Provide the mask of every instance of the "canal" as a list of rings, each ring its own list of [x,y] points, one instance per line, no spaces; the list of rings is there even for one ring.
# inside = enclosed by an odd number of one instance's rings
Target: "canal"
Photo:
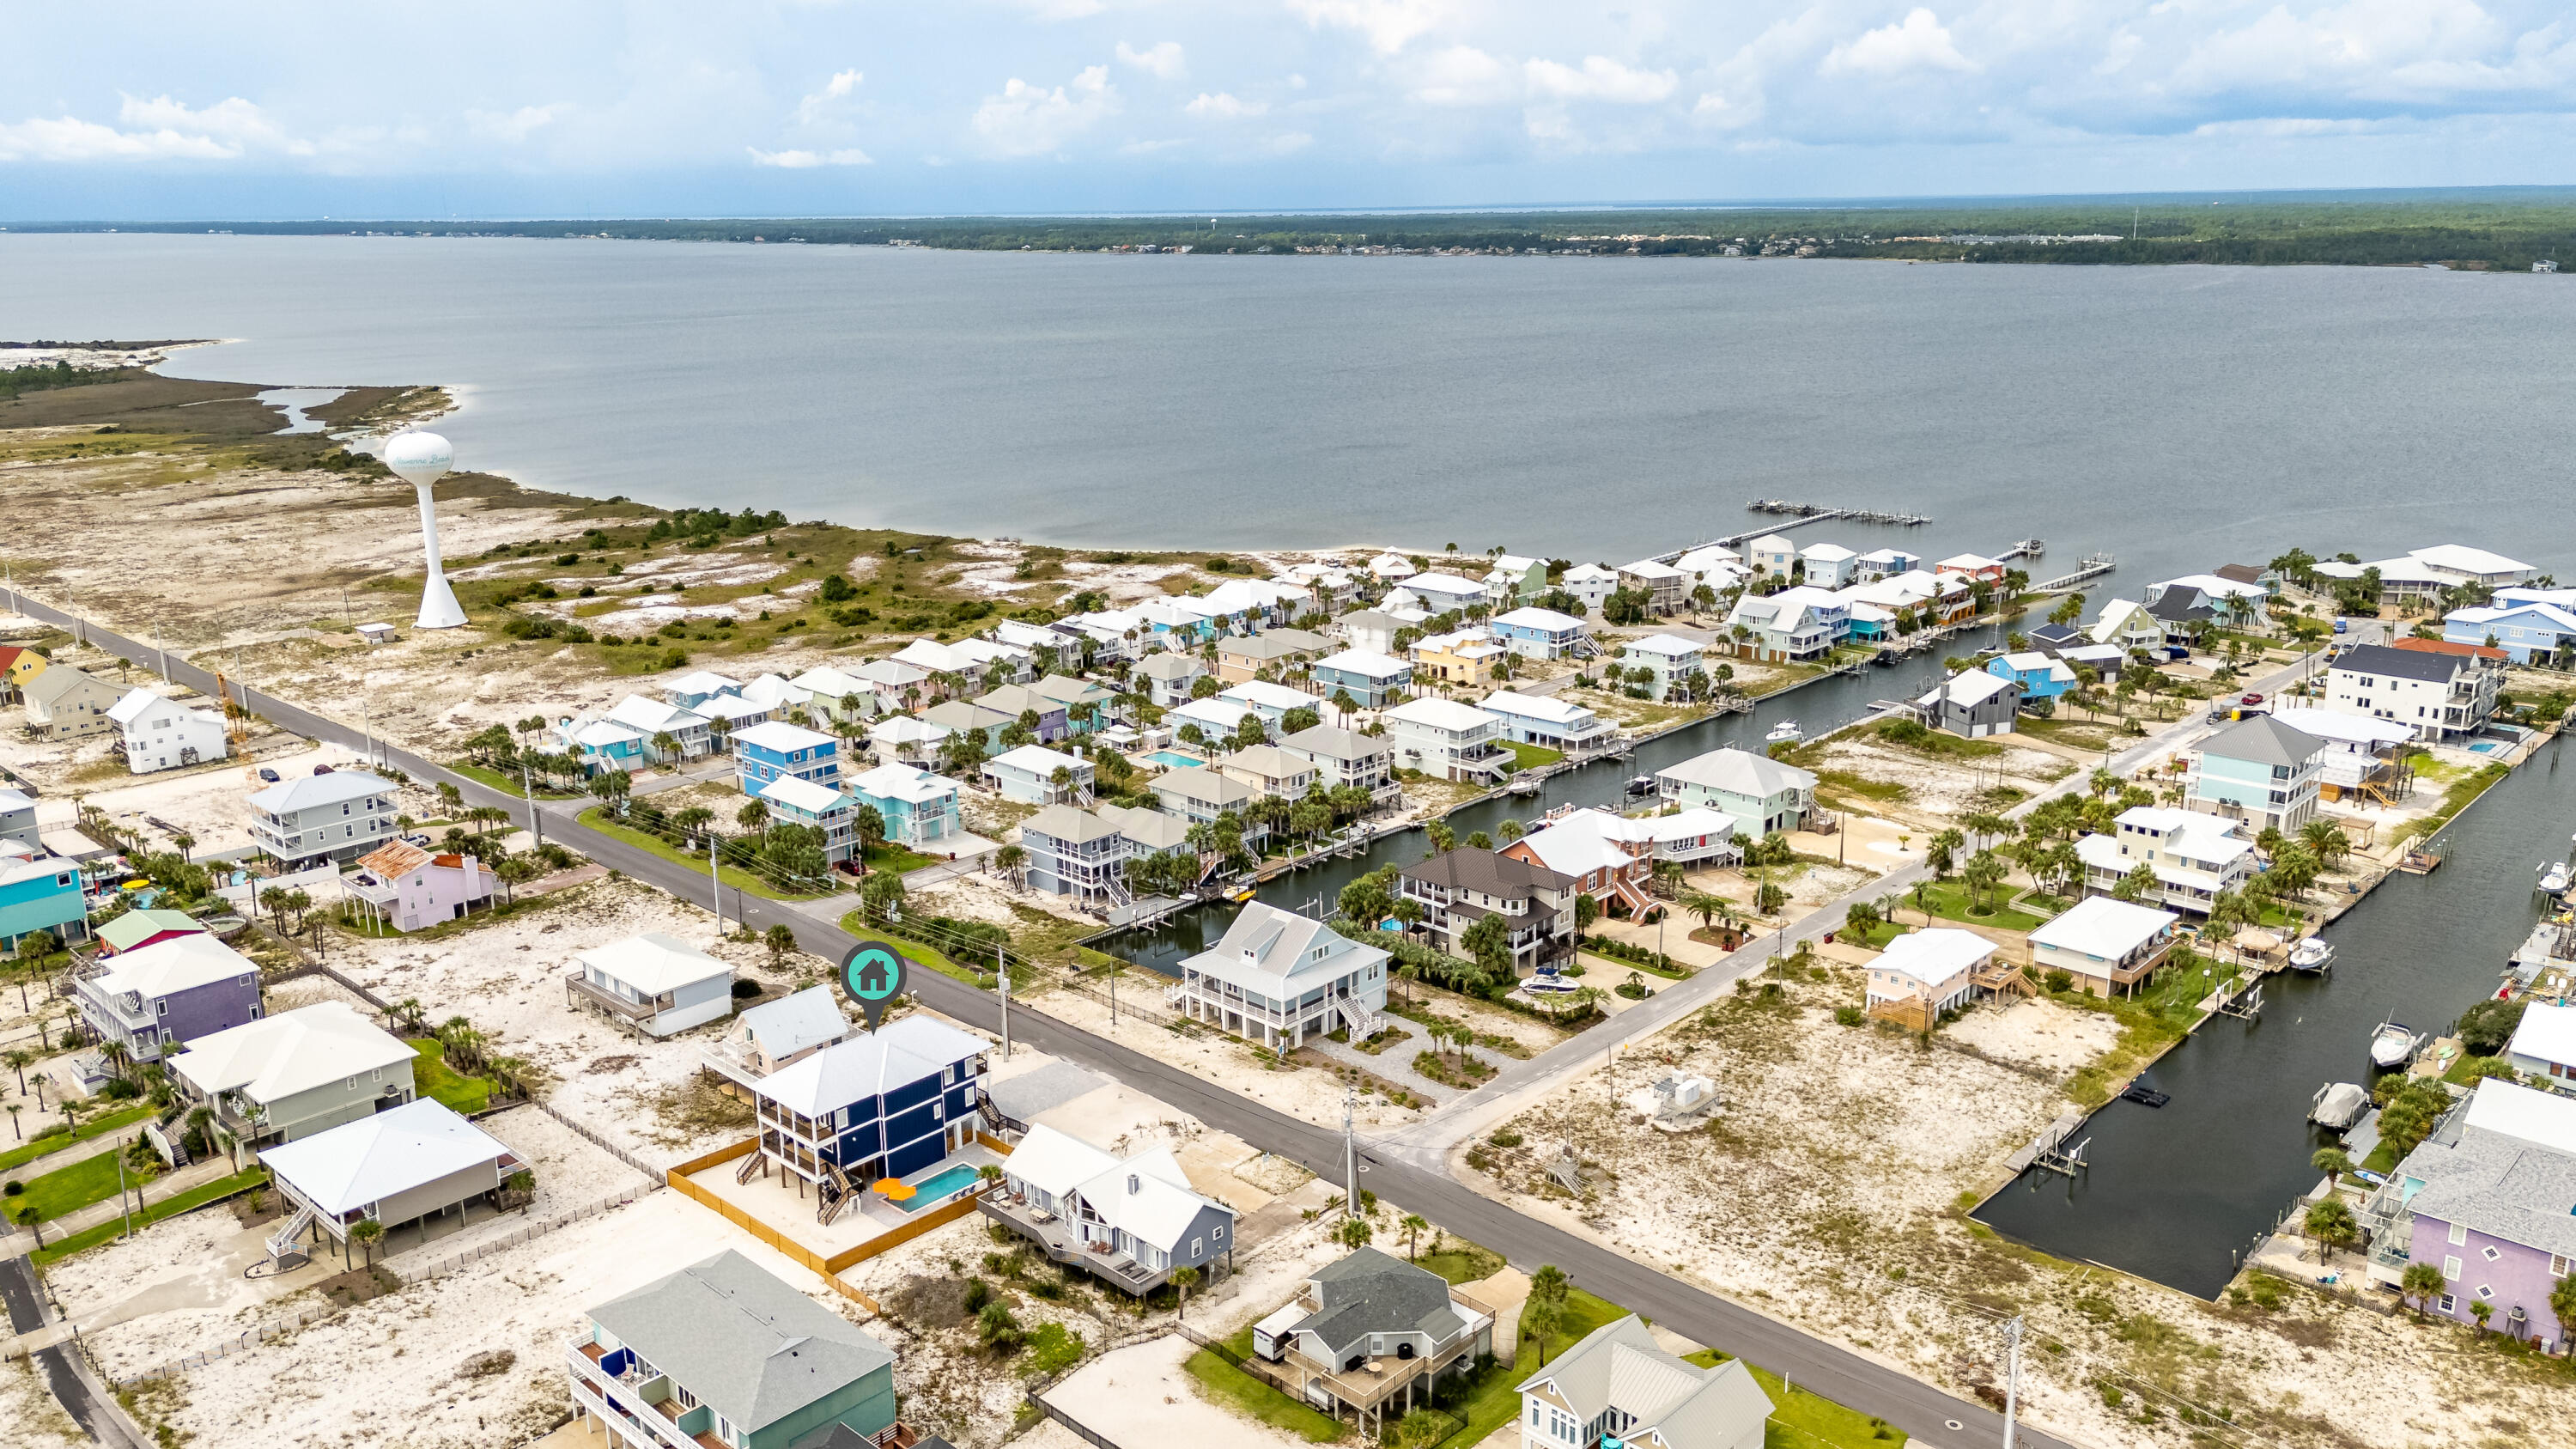
[[[2431,876],[2394,875],[2324,933],[2337,949],[2333,970],[2319,979],[2282,973],[2267,979],[2260,1020],[2215,1019],[2149,1069],[2141,1080],[2172,1097],[2163,1109],[2115,1100],[2088,1123],[2090,1169],[2072,1179],[2033,1169],[1972,1214],[2003,1234],[2063,1258],[2096,1262],[2206,1298],[2215,1298],[2236,1273],[2236,1260],[2318,1176],[2309,1157],[2336,1139],[2305,1121],[2313,1096],[2328,1081],[2370,1082],[2367,1038],[2390,1016],[2420,1031],[2445,1029],[2468,1007],[2497,989],[2508,957],[2527,937],[2542,904],[2533,889],[2536,863],[2565,858],[2576,813],[2576,764],[2561,768],[2562,736],[2474,805],[2444,837],[2445,861]]]
[[[1501,796],[1464,807],[1445,818],[1460,839],[1480,830],[1491,833],[1507,818],[1531,823],[1547,811],[1568,804],[1622,808],[1626,781],[1728,745],[1760,752],[1764,735],[1782,720],[1796,720],[1810,738],[1866,716],[1873,701],[1920,695],[1937,681],[1941,658],[1999,646],[2008,629],[1999,623],[1951,637],[1931,651],[1853,675],[1827,676],[1758,703],[1751,713],[1714,716],[1637,746],[1628,761],[1601,761],[1550,776],[1537,796]],[[1416,828],[1383,837],[1359,857],[1335,859],[1282,876],[1261,887],[1258,898],[1286,909],[1301,909],[1320,897],[1328,910],[1344,884],[1386,865],[1418,862],[1426,850],[1426,835]],[[1178,976],[1178,962],[1216,942],[1239,908],[1220,902],[1191,907],[1152,927],[1127,932],[1090,944],[1162,974]]]

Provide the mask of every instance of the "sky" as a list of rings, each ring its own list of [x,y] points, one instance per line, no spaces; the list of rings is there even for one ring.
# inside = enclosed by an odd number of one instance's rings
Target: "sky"
[[[0,220],[1105,212],[1566,205],[1808,198],[2554,184],[2576,180],[2576,10],[2533,0],[1938,0],[1762,0],[1581,6],[1554,0],[866,0],[715,4],[566,0],[220,6],[133,0],[105,13],[82,6],[17,7],[0,53]]]

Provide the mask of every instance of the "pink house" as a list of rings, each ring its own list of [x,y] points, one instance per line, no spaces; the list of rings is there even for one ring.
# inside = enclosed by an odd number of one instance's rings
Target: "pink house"
[[[382,923],[406,933],[463,916],[472,908],[490,903],[495,879],[492,871],[472,855],[437,854],[397,839],[358,859],[356,872],[343,878],[342,884],[351,899],[361,902]]]

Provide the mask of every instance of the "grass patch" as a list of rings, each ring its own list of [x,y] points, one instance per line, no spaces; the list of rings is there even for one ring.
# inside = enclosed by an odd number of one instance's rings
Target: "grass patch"
[[[889,870],[901,876],[930,865],[944,863],[941,858],[922,854],[889,842],[879,842],[868,847],[864,856],[864,864],[870,871]]]
[[[489,1078],[463,1075],[444,1064],[442,1044],[433,1038],[417,1038],[408,1040],[418,1056],[413,1067],[417,1096],[434,1099],[461,1115],[470,1115],[485,1110],[493,1083]]]
[[[1211,1400],[1259,1423],[1314,1443],[1331,1443],[1345,1436],[1342,1423],[1288,1396],[1237,1365],[1251,1353],[1251,1330],[1248,1326],[1226,1341],[1224,1351],[1203,1347],[1185,1361],[1185,1369]],[[1510,1413],[1518,1414],[1516,1395]]]
[[[1955,921],[2017,931],[2029,931],[2044,923],[2047,918],[2006,904],[1995,905],[1985,914],[1974,914],[1970,908],[1968,891],[1962,882],[1925,883],[1919,903],[1935,916]],[[1914,908],[1918,903],[1916,891],[1908,890],[1902,896],[1903,907]]]
[[[102,1152],[26,1181],[24,1194],[7,1200],[8,1213],[15,1220],[27,1207],[33,1207],[49,1222],[89,1205],[114,1197],[122,1184],[130,1186],[149,1179],[148,1175],[128,1165],[120,1171],[121,1151]]]
[[[143,1120],[151,1115],[152,1109],[148,1105],[135,1107],[86,1121],[73,1131],[37,1137],[0,1155],[0,1172],[7,1171],[80,1142],[89,1140]]]
[[[2163,969],[2133,998],[2100,998],[2078,991],[2051,993],[2051,999],[2069,1007],[2115,1017],[2121,1029],[2113,1047],[2102,1059],[2078,1071],[2064,1088],[2072,1101],[2089,1108],[2106,1104],[2146,1064],[2186,1036],[2199,1019],[2198,1005],[2220,978],[2200,976],[2204,960],[2178,951],[2173,964]]]
[[[1765,1433],[1765,1449],[1813,1449],[1818,1443],[1838,1449],[1891,1449],[1908,1441],[1902,1431],[1838,1403],[1793,1386],[1785,1387],[1779,1376],[1750,1363],[1746,1366],[1776,1406]],[[1731,1356],[1710,1348],[1687,1356],[1684,1361],[1702,1367],[1713,1367]]]
[[[1982,759],[2000,755],[2005,747],[1988,739],[1971,739],[1929,729],[1908,719],[1883,722],[1874,733],[1874,738],[1882,743],[1928,757],[1952,759]]]
[[[1042,1323],[1030,1331],[1026,1340],[1027,1358],[1021,1367],[1022,1375],[1029,1377],[1044,1377],[1057,1373],[1079,1361],[1086,1350],[1085,1339],[1057,1323]]]
[[[265,1169],[255,1169],[205,1184],[151,1205],[135,1215],[137,1229],[263,1184],[269,1180]],[[31,1261],[38,1269],[117,1237],[124,1228],[124,1219],[120,1217],[47,1244],[30,1255]]]
[[[1495,1075],[1497,1068],[1473,1056],[1455,1058],[1425,1050],[1417,1052],[1411,1064],[1413,1070],[1422,1077],[1451,1087],[1470,1088]]]
[[[1453,1286],[1482,1281],[1504,1266],[1504,1260],[1497,1254],[1462,1239],[1445,1239],[1436,1251],[1423,1253],[1413,1260],[1417,1266],[1438,1274]]]
[[[1463,1446],[1475,1446],[1516,1419],[1522,1404],[1515,1387],[1541,1365],[1537,1340],[1525,1331],[1521,1335],[1516,1367],[1507,1370],[1498,1364],[1471,1384],[1464,1400],[1454,1410],[1466,1420],[1466,1427],[1448,1442]],[[1628,1315],[1626,1310],[1579,1289],[1570,1290],[1562,1327],[1547,1340],[1548,1354],[1559,1353],[1598,1327]]]
[[[1562,751],[1546,747],[1523,743],[1505,741],[1505,745],[1515,756],[1514,772],[1562,763],[1564,757]]]
[[[519,777],[468,762],[450,762],[445,768],[451,772],[513,798],[526,799]],[[541,784],[537,791],[540,800],[557,800],[579,798],[579,792],[547,787]]]
[[[579,823],[621,842],[694,870],[703,870],[706,863],[704,856],[681,851],[656,837],[614,820],[601,805],[585,810],[578,817]],[[794,892],[783,890],[736,866],[725,865],[718,867],[724,884],[763,898],[778,901],[799,901],[825,898],[829,893]]]
[[[1847,770],[1822,770],[1817,772],[1820,791],[1828,791],[1848,797],[1858,797],[1881,803],[1889,803],[1904,800],[1910,796],[1910,787],[1902,783],[1872,779]]]
[[[2499,762],[2489,764],[2451,785],[2445,793],[2442,803],[2429,815],[2408,823],[2401,833],[2400,839],[2414,839],[2429,835],[2447,823],[2477,797],[2509,775],[2511,768]]]

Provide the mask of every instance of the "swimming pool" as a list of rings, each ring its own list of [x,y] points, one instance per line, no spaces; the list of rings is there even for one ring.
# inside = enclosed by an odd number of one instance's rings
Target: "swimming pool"
[[[916,1190],[914,1196],[892,1204],[907,1213],[926,1207],[938,1205],[973,1183],[978,1177],[977,1168],[958,1163],[928,1178],[911,1184]]]
[[[1148,761],[1166,768],[1182,768],[1202,766],[1206,762],[1197,757],[1169,749],[1153,751],[1145,757]]]

